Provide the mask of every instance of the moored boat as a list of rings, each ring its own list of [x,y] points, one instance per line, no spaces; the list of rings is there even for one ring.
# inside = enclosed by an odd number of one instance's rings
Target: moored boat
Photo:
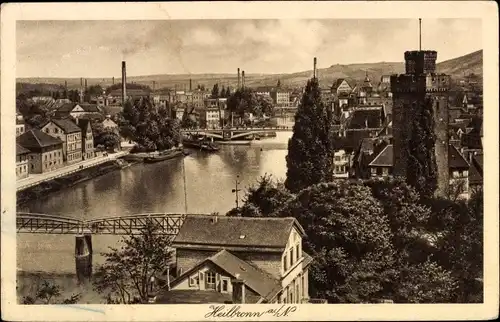
[[[175,150],[164,152],[154,156],[148,157],[147,156],[144,160],[145,163],[154,163],[171,159],[187,155],[185,151],[181,149],[182,150]]]

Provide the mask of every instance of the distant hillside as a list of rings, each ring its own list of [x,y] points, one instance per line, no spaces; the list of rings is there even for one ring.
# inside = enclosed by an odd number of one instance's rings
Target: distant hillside
[[[404,62],[381,62],[375,63],[342,65],[338,64],[317,70],[322,86],[330,86],[337,78],[344,78],[354,81],[362,81],[367,71],[370,78],[377,83],[382,75],[386,75],[404,72]],[[217,83],[234,87],[238,84],[236,74],[187,74],[171,75],[167,74],[129,77],[127,82],[134,82],[152,87],[154,80],[156,89],[165,87],[181,89],[189,89],[189,78],[194,89],[199,83],[209,88]],[[469,54],[436,64],[438,72],[448,74],[457,79],[463,78],[464,74],[474,73],[482,76],[482,49]],[[303,86],[306,81],[312,76],[312,70],[288,74],[246,74],[246,86],[268,86],[275,85],[279,78],[282,85],[289,87]],[[49,84],[64,85],[64,81],[67,81],[69,89],[80,88],[80,78],[17,78],[18,83],[39,84]],[[88,86],[96,84],[106,87],[113,84],[113,78],[91,78],[87,80]],[[122,79],[116,78],[114,83],[119,83]]]

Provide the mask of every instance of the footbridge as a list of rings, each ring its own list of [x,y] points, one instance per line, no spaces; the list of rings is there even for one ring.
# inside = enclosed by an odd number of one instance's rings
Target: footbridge
[[[156,233],[175,236],[178,232],[184,220],[186,214],[165,213],[150,213],[127,216],[108,217],[89,220],[80,220],[72,218],[36,213],[18,212],[16,218],[17,233],[67,234],[101,234],[124,235],[138,235],[150,222],[157,228]],[[210,215],[208,214],[188,214],[191,215]]]
[[[293,126],[278,126],[274,127],[252,127],[240,128],[236,127],[232,128],[216,129],[182,129],[180,133],[194,135],[199,135],[214,138],[226,140],[230,140],[244,137],[249,136],[253,134],[261,134],[273,132],[293,132]]]
[[[88,220],[82,220],[60,216],[46,214],[22,212],[18,212],[16,216],[16,223],[17,233],[60,234],[71,234],[75,235],[75,254],[76,274],[79,282],[83,282],[87,281],[91,278],[93,269],[93,263],[92,259],[93,255],[92,236],[97,234],[128,235],[139,235],[146,226],[152,224],[157,228],[155,233],[159,235],[165,235],[173,237],[177,235],[187,215],[187,214],[163,213],[150,213],[127,216],[110,217]],[[210,215],[208,214],[189,214],[190,215]]]

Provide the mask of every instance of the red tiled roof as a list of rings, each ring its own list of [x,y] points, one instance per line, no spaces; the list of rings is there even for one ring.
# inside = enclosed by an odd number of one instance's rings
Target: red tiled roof
[[[37,129],[32,129],[17,137],[17,143],[25,148],[29,149],[34,148],[39,148],[58,145],[64,143],[60,139],[56,138],[44,133]]]
[[[385,147],[375,158],[369,165],[370,166],[379,166],[392,167],[393,165],[393,145],[391,144]]]
[[[292,227],[296,227],[299,232],[304,235],[303,229],[294,218],[256,218],[240,217],[218,216],[187,216],[177,235],[172,244],[173,247],[196,247],[213,248],[222,246],[227,249],[236,248],[264,248],[270,251],[282,251],[286,246]]]

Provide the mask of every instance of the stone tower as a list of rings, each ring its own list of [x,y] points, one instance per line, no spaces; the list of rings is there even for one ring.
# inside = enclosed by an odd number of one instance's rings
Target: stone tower
[[[448,130],[448,99],[450,83],[450,76],[443,74],[436,74],[436,67],[437,51],[405,51],[406,74],[391,75],[391,90],[393,94],[393,131],[394,175],[405,176],[406,172],[408,156],[408,143],[410,136],[410,125],[415,115],[416,105],[423,104],[429,99],[432,103],[435,127],[434,132],[436,136],[435,147],[435,152],[437,168],[437,187],[436,194],[447,198],[449,183],[448,154],[449,145]]]

